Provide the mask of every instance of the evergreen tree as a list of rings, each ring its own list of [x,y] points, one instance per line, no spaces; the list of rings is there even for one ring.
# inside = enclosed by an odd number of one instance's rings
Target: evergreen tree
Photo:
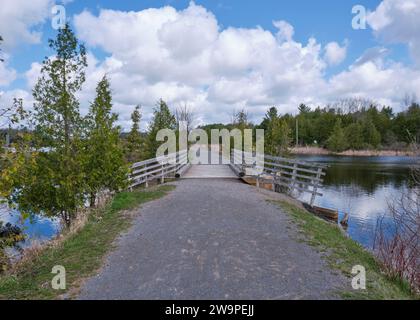
[[[376,128],[373,122],[370,118],[368,118],[364,120],[363,125],[363,133],[365,140],[366,144],[367,144],[372,147],[376,148],[380,145],[381,141],[381,135],[379,131]]]
[[[114,125],[118,118],[116,114],[112,113],[112,99],[109,80],[104,76],[96,88],[96,97],[90,108],[87,118],[87,134],[84,166],[86,174],[86,185],[90,200],[90,205],[94,207],[98,193],[103,190],[117,191],[121,188],[124,187],[128,171],[124,164],[123,150],[120,144],[120,128]]]
[[[175,130],[177,125],[176,118],[171,112],[167,104],[161,99],[154,110],[154,115],[152,120],[149,126],[149,130],[147,140],[147,157],[152,158],[156,157],[156,153],[161,143],[156,140],[157,135],[160,130],[165,129]]]
[[[306,114],[310,112],[312,110],[309,107],[304,104],[300,104],[300,105],[298,109],[300,114]]]
[[[274,118],[275,120],[278,116],[278,111],[276,107],[271,107],[267,112],[263,120],[263,121],[259,127],[261,129],[268,130],[269,125]]]
[[[34,111],[31,121],[34,125],[34,141],[24,147],[16,149],[15,160],[12,167],[2,173],[7,184],[1,187],[2,194],[22,212],[28,214],[43,214],[47,216],[59,216],[69,226],[78,209],[85,202],[85,178],[82,159],[81,136],[82,123],[79,111],[79,104],[75,96],[85,80],[86,54],[84,46],[79,44],[71,28],[67,25],[58,31],[57,39],[48,41],[50,48],[55,51],[55,56],[45,59],[41,71],[41,75],[33,91],[33,95],[35,100]]]
[[[142,159],[141,150],[142,143],[142,139],[140,131],[141,111],[140,106],[136,106],[135,109],[131,115],[132,125],[130,132],[127,138],[126,151],[126,158],[127,162],[131,163]]]
[[[329,139],[327,141],[327,146],[329,150],[336,152],[342,152],[346,150],[348,145],[345,133],[342,127],[342,123],[340,118],[338,118],[335,125],[331,135]]]
[[[363,132],[363,128],[359,121],[355,123],[353,123],[346,128],[345,131],[345,136],[347,137],[348,143],[348,148],[352,149],[353,150],[359,150],[363,149],[365,145],[364,140]]]

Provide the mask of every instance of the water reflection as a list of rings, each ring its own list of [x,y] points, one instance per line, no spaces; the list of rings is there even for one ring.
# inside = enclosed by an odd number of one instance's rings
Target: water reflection
[[[24,232],[26,236],[26,239],[24,243],[20,244],[20,247],[24,248],[29,246],[35,241],[42,242],[50,239],[54,237],[60,230],[60,224],[58,220],[45,218],[38,216],[36,216],[30,219],[22,220],[20,213],[15,210],[11,210],[4,204],[0,204],[0,220],[4,222],[4,224],[8,223],[8,222],[21,228]]]
[[[348,234],[354,239],[370,249],[373,245],[376,223],[379,217],[389,214],[389,203],[397,200],[403,192],[410,192],[410,166],[416,162],[416,158],[398,157],[345,157],[323,156],[298,156],[304,160],[325,163],[329,164],[322,191],[325,196],[317,198],[316,205],[340,210],[340,220],[346,212],[350,214]],[[302,200],[308,201],[307,196],[302,196]],[[389,215],[386,219],[390,220]]]

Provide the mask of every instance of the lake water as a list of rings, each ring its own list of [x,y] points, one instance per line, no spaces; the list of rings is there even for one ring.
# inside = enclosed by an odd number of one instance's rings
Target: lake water
[[[23,248],[30,246],[34,241],[41,242],[48,240],[54,237],[60,230],[60,222],[57,220],[40,217],[38,216],[31,219],[32,220],[27,219],[23,221],[20,214],[16,210],[11,210],[4,204],[0,204],[0,220],[5,224],[9,222],[14,225],[19,226],[24,232],[26,236],[26,240],[20,244],[20,247]]]
[[[317,198],[315,205],[333,209],[339,209],[341,220],[346,212],[350,215],[348,234],[357,241],[368,248],[372,248],[373,244],[376,225],[379,218],[385,215],[385,219],[389,219],[389,203],[396,203],[402,192],[410,192],[409,184],[410,178],[410,167],[416,162],[416,158],[402,157],[348,157],[326,156],[297,156],[303,160],[327,164],[329,165],[322,190],[323,196]],[[308,201],[308,197],[304,196],[302,200]]]
[[[316,205],[339,210],[341,219],[345,213],[350,213],[350,218],[348,232],[351,237],[368,248],[372,248],[375,229],[378,218],[389,212],[388,206],[389,202],[395,201],[403,191],[409,190],[408,184],[410,177],[410,167],[417,159],[404,157],[346,157],[324,156],[297,156],[303,160],[329,164],[322,191],[324,197],[317,197]],[[18,213],[10,210],[4,205],[0,205],[0,220],[16,224],[24,229],[28,239],[23,246],[27,246],[34,240],[42,241],[50,239],[60,231],[60,225],[58,221],[39,217],[31,221],[21,221]],[[310,194],[301,199],[309,202]]]

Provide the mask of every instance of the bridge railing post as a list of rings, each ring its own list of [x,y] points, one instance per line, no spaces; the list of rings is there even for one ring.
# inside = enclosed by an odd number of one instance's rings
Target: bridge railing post
[[[322,168],[318,168],[318,172],[316,176],[316,179],[313,179],[312,182],[314,184],[313,191],[310,203],[311,206],[313,206],[315,202],[317,193],[318,191],[318,182],[322,175],[323,170]]]

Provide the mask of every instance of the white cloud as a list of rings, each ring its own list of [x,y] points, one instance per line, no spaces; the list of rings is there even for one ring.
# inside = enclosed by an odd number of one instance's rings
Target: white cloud
[[[406,93],[419,93],[420,85],[420,73],[416,70],[408,68],[398,63],[392,63],[386,64],[380,60],[376,62],[371,61],[361,64],[355,64],[348,69],[331,78],[326,89],[327,97],[331,100],[338,97],[350,97],[355,96],[369,98],[385,105],[389,105],[398,109],[405,94]]]
[[[250,28],[221,27],[213,14],[201,6],[192,3],[184,10],[177,10],[169,6],[129,12],[102,9],[97,16],[88,11],[84,11],[74,17],[77,34],[90,48],[99,47],[109,55],[103,60],[99,60],[90,52],[88,56],[87,80],[80,97],[83,114],[94,97],[96,84],[105,73],[110,77],[114,100],[114,110],[120,114],[120,124],[128,129],[133,105],[142,104],[144,116],[143,126],[151,117],[153,107],[159,98],[166,99],[172,108],[186,104],[193,109],[201,122],[225,122],[230,120],[233,110],[246,107],[254,121],[260,121],[268,106],[277,105],[281,112],[295,112],[299,104],[303,102],[313,106],[330,102],[346,97],[358,96],[370,98],[397,108],[405,92],[415,92],[420,96],[420,72],[397,63],[385,60],[387,49],[383,47],[369,49],[347,69],[327,79],[325,74],[327,66],[340,64],[347,56],[347,43],[330,42],[323,47],[314,37],[303,43],[294,40],[294,27],[285,21],[272,22],[278,30],[274,33],[260,27]],[[28,87],[33,86],[39,74],[40,64],[34,62],[26,74]],[[376,25],[378,30],[393,24],[378,15]]]
[[[46,19],[49,16],[53,0],[33,0],[29,1],[25,0],[6,0],[1,2],[0,19],[0,33],[4,40],[3,45],[6,51],[23,42],[32,44],[40,42],[41,33],[37,27],[41,25]]]
[[[294,33],[294,29],[292,25],[285,21],[274,21],[273,24],[278,30],[277,37],[279,41],[291,41],[293,37]]]
[[[368,18],[368,23],[378,37],[389,43],[403,43],[408,45],[413,59],[415,60],[417,64],[420,64],[420,0],[383,0],[375,11],[369,13]]]
[[[325,58],[329,65],[335,66],[343,62],[347,55],[347,43],[345,43],[342,47],[336,42],[331,42],[326,45],[325,50]]]
[[[0,60],[0,87],[6,87],[16,79],[16,72],[14,69],[10,68],[8,68],[7,64],[7,59],[5,59],[6,62],[1,62]]]
[[[75,16],[74,20],[79,37],[90,46],[100,47],[111,56],[103,63],[99,63],[97,67],[108,73],[113,84],[115,101],[123,105],[142,104],[149,115],[155,102],[162,97],[174,106],[186,103],[196,110],[204,121],[224,121],[229,120],[233,108],[249,107],[251,115],[261,116],[268,104],[283,105],[286,111],[292,111],[296,106],[288,103],[296,97],[306,100],[312,100],[312,90],[315,84],[323,82],[322,75],[326,66],[322,56],[322,46],[311,38],[306,45],[293,40],[293,27],[282,20],[273,23],[280,30],[275,34],[261,28],[235,28],[229,27],[222,31],[215,16],[204,8],[191,2],[187,9],[178,11],[168,6],[157,9],[149,9],[137,12],[126,12],[111,10],[101,10],[98,17],[87,11]]]

